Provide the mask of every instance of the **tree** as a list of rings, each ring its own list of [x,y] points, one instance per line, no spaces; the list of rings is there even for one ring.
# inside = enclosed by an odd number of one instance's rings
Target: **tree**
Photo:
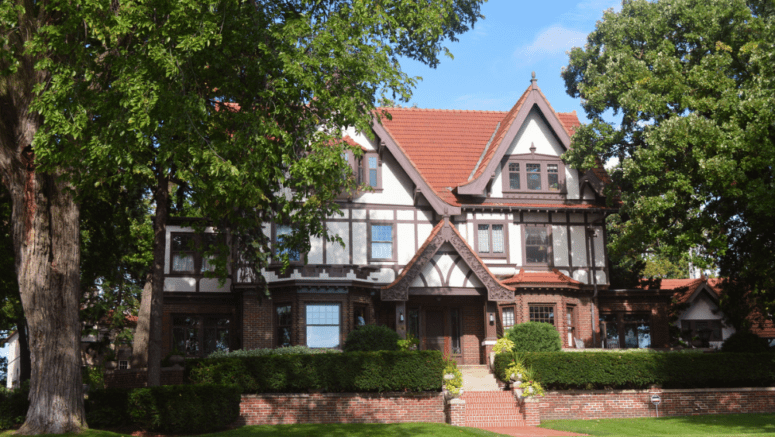
[[[692,249],[699,249],[691,261],[703,268],[714,263],[734,287],[752,291],[772,313],[775,296],[775,229],[771,225],[775,199],[772,195],[775,157],[775,75],[773,71],[775,35],[771,2],[675,0],[653,2],[636,0],[624,1],[621,12],[606,11],[584,47],[572,49],[568,66],[562,72],[569,95],[582,98],[582,105],[591,122],[578,128],[566,156],[575,167],[592,168],[596,158],[619,160],[611,175],[621,194],[619,236],[610,248],[613,255],[635,257],[655,249],[667,259],[680,260]]]
[[[30,330],[32,355],[31,406],[20,434],[73,432],[85,426],[78,361],[79,209],[75,199],[106,184],[149,189],[155,203],[149,383],[159,383],[164,227],[170,211],[169,184],[182,185],[209,221],[228,232],[256,273],[266,261],[268,242],[258,223],[289,222],[298,231],[283,242],[291,247],[307,247],[309,234],[336,240],[326,232],[322,219],[338,211],[334,199],[352,180],[342,181],[341,174],[347,167],[334,141],[348,125],[368,132],[377,99],[386,94],[407,101],[414,81],[401,71],[397,58],[402,55],[436,67],[443,40],[453,40],[478,19],[481,0],[421,1],[272,0],[248,2],[233,0],[120,2],[104,0],[38,2],[19,0],[0,4],[0,107],[0,170],[13,201],[14,246],[17,277]],[[219,252],[216,274],[226,272],[226,251],[212,248],[210,256]]]

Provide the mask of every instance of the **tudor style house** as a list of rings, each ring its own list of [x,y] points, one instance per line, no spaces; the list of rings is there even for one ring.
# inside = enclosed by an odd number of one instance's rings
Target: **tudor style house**
[[[602,168],[583,173],[567,166],[560,156],[570,147],[570,137],[579,121],[575,113],[555,113],[534,79],[509,112],[388,108],[393,119],[374,122],[372,136],[350,130],[344,141],[363,148],[362,158],[347,157],[358,180],[372,188],[341,199],[342,215],[327,220],[328,229],[341,237],[346,247],[313,238],[306,265],[298,255],[286,271],[271,263],[263,272],[272,296],[267,299],[236,263],[224,284],[201,275],[208,261],[189,249],[190,239],[202,239],[179,221],[168,224],[163,326],[165,353],[175,347],[194,357],[222,349],[246,349],[300,345],[312,347],[341,347],[348,333],[364,324],[376,323],[419,337],[421,349],[439,349],[462,364],[481,364],[503,330],[526,321],[550,322],[557,328],[566,347],[651,347],[654,339],[668,337],[651,326],[655,307],[631,294],[610,293],[604,219],[608,210],[603,188],[609,179]],[[265,225],[264,232],[276,242],[291,230],[287,226]],[[607,346],[605,332],[621,332],[621,344]],[[636,342],[623,341],[629,334]]]

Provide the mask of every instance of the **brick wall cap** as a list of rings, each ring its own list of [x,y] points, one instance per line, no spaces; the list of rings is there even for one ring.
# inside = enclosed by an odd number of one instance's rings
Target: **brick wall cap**
[[[334,397],[368,397],[373,398],[377,397],[382,398],[426,397],[431,398],[444,396],[441,392],[384,392],[380,393],[366,392],[351,392],[349,393],[269,393],[247,394],[242,394],[241,396],[248,399],[263,398],[285,397],[298,398],[305,398],[313,396]]]
[[[775,387],[747,387],[745,388],[705,388],[683,389],[664,389],[654,388],[656,389],[628,390],[576,390],[554,391],[547,391],[545,395],[581,395],[604,394],[640,394],[663,393],[690,393],[713,392],[746,392],[769,391],[775,391]]]
[[[464,405],[466,404],[465,400],[457,398],[454,398],[450,400],[449,399],[448,404],[455,405]]]
[[[536,397],[525,397],[523,400],[523,402],[528,403],[536,403],[540,402],[541,399],[540,399]]]

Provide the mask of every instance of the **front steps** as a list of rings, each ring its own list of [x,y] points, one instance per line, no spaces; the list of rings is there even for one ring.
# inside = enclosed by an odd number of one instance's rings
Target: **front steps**
[[[499,387],[495,378],[490,372],[487,365],[479,366],[458,366],[463,375],[463,392],[460,399],[465,401],[465,426],[481,428],[494,427],[503,427],[526,426],[524,416],[512,392],[503,390]]]

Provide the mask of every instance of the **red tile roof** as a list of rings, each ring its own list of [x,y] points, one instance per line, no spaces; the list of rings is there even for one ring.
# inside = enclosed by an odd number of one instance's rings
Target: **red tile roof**
[[[522,268],[519,273],[510,278],[500,281],[505,285],[513,285],[518,288],[523,287],[529,287],[533,288],[537,287],[552,288],[579,288],[583,284],[563,274],[556,269],[548,272],[526,272]]]
[[[379,112],[388,112],[392,118],[382,117],[382,125],[421,176],[443,201],[458,207],[463,204],[451,190],[470,181],[470,177],[477,178],[482,173],[517,116],[532,89],[530,86],[523,94],[509,112],[497,111],[442,110],[411,108],[380,108]],[[570,136],[580,124],[575,112],[568,113],[555,113],[566,131]],[[488,206],[526,206],[522,203],[487,203]],[[578,207],[581,205],[552,205],[561,208]],[[546,207],[546,203],[535,206]],[[598,207],[585,205],[581,207]]]

